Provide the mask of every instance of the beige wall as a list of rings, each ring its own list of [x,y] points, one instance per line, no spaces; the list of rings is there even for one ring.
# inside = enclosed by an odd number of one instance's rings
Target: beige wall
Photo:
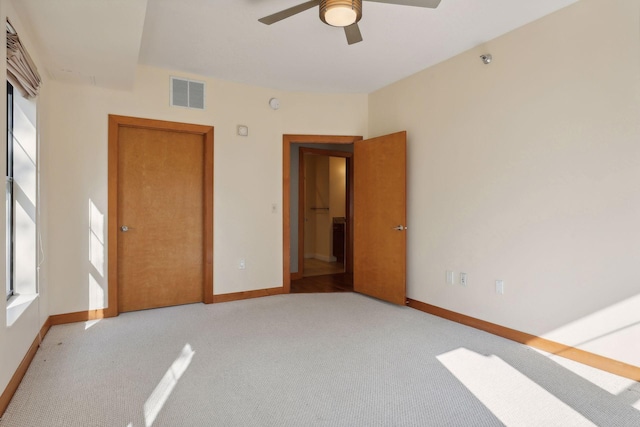
[[[329,175],[330,197],[330,218],[337,217],[345,217],[346,205],[345,201],[346,195],[346,158],[336,157],[329,157]]]
[[[574,5],[369,95],[369,134],[374,136],[406,129],[408,133],[408,297],[567,344],[640,366],[640,142],[640,3],[636,0],[582,0]],[[445,284],[446,270],[468,273],[469,287]],[[495,294],[495,279],[505,280],[505,295]],[[483,65],[478,55],[489,52],[495,57],[491,65]]]
[[[315,205],[316,169],[316,156],[306,153],[304,156],[304,164],[305,184],[304,195],[305,199],[304,208],[304,246],[304,258],[314,258],[316,245],[315,239],[316,231],[316,217],[315,210],[312,209]],[[298,255],[297,252],[294,257],[297,259]]]
[[[329,162],[329,157],[325,156],[315,156],[315,188],[312,189],[314,196],[314,202],[313,207],[317,208],[312,213],[315,217],[315,252],[314,257],[327,262],[331,261],[330,242],[330,237],[329,233],[330,221],[329,215],[330,211]]]
[[[32,301],[12,325],[7,326],[6,303],[5,297],[0,299],[0,393],[3,391],[35,338],[48,315],[47,252],[46,248],[48,236],[46,229],[40,228],[41,240],[43,244],[44,257],[40,267],[39,296]],[[0,19],[2,23],[8,17],[36,64],[44,80],[44,84],[37,101],[39,113],[41,136],[44,141],[48,127],[48,123],[40,113],[50,98],[47,88],[48,83],[45,72],[39,61],[40,56],[37,47],[33,42],[30,35],[28,26],[24,25],[15,11],[12,3],[7,0],[0,0]],[[6,277],[5,250],[6,235],[4,225],[0,229],[1,242],[0,250],[0,276],[4,287],[4,277]],[[37,215],[44,218],[47,214],[47,194],[41,194]],[[0,116],[3,124],[2,129],[6,129],[6,104],[3,100],[0,104]],[[6,81],[6,61],[0,61],[0,81]],[[40,186],[41,193],[46,193],[48,189],[47,182],[41,179]],[[0,164],[4,165],[6,161],[6,153],[3,148],[0,152]],[[6,85],[2,84],[0,88],[0,97],[6,100]],[[5,224],[5,211],[3,207],[0,211],[0,223]],[[48,151],[43,141],[41,149],[41,158]],[[39,166],[43,174],[47,170],[47,166],[41,163]],[[6,131],[2,131],[3,147],[6,143]],[[2,30],[2,45],[6,46],[5,33]],[[2,189],[2,200],[6,199],[4,185]],[[34,272],[37,266],[33,265]]]
[[[330,204],[328,231],[330,241],[329,244],[329,251],[332,261],[338,260],[334,255],[333,222],[333,218],[340,217],[346,217],[346,158],[338,157],[329,157],[329,182]]]
[[[293,133],[322,134],[362,134],[366,132],[367,96],[288,93],[197,76],[179,75],[206,81],[206,111],[169,107],[169,71],[141,66],[138,70],[134,91],[128,92],[51,82],[50,91],[57,104],[49,110],[51,124],[51,148],[47,162],[58,167],[50,169],[48,177],[51,193],[57,196],[51,200],[49,227],[51,236],[50,279],[53,292],[51,300],[51,314],[79,311],[104,305],[107,292],[106,278],[96,274],[89,261],[88,215],[90,202],[105,215],[107,211],[107,115],[114,114],[210,125],[215,126],[214,157],[214,293],[219,294],[282,286],[282,135]],[[276,111],[269,109],[268,100],[274,96],[281,98],[281,108]],[[249,126],[249,137],[235,136],[237,124]],[[246,270],[238,270],[237,265],[240,258],[246,259]],[[277,213],[270,212],[273,202],[278,205]]]

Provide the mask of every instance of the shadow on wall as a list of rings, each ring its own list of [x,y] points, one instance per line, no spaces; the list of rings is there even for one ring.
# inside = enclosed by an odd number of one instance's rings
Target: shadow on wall
[[[544,338],[594,353],[599,354],[636,366],[640,367],[640,293],[622,301],[585,316],[560,327],[543,335]],[[562,355],[563,351],[556,354]]]

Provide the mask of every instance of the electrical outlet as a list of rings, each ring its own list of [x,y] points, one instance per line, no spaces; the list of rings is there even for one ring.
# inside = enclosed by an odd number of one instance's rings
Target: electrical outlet
[[[446,283],[449,284],[454,284],[454,272],[452,271],[446,271]]]
[[[495,285],[495,290],[497,294],[503,295],[504,293],[504,281],[502,280],[496,280]]]
[[[467,274],[462,272],[460,274],[460,285],[464,286],[466,287],[468,283]]]
[[[246,264],[245,259],[240,259],[238,265],[238,269],[242,270],[246,269]]]

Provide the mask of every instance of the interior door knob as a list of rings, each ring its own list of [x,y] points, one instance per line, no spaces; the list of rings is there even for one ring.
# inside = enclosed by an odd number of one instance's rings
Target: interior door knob
[[[129,227],[125,225],[124,225],[120,227],[121,231],[123,232],[127,232],[129,229]]]
[[[392,228],[395,230],[399,231],[403,231],[407,229],[408,228],[402,225],[398,225],[398,226]]]

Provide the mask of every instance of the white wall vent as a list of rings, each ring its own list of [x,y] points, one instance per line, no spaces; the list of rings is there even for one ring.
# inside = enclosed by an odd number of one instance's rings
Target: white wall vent
[[[170,77],[171,89],[171,105],[175,106],[191,108],[204,110],[205,103],[204,94],[205,83],[198,81],[184,79],[176,77]]]

